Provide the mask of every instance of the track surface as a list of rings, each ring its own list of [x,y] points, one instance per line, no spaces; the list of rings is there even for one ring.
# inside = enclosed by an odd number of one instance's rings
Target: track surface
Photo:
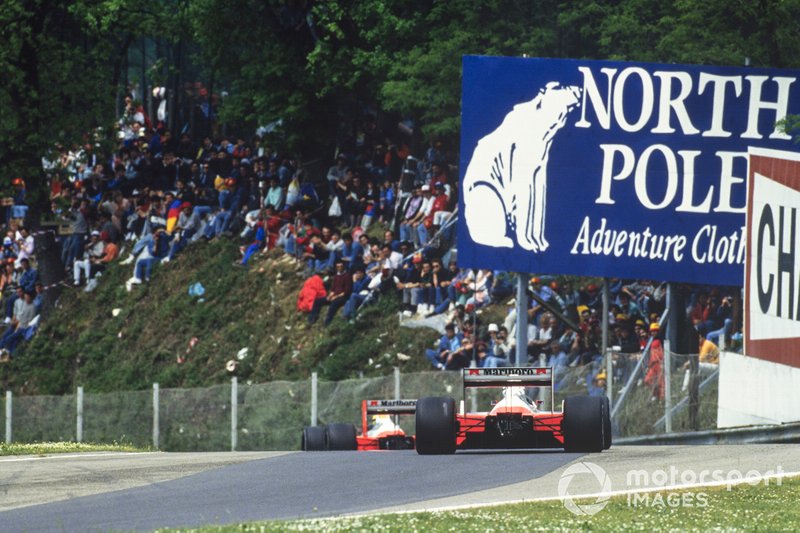
[[[584,456],[559,452],[519,453],[459,453],[454,456],[419,456],[413,452],[250,453],[246,454],[146,454],[0,459],[0,531],[147,531],[166,526],[191,526],[271,519],[328,516],[377,510],[414,510],[466,504],[488,503],[557,496],[558,479],[568,463],[591,460],[604,468],[614,482],[614,489],[622,488],[627,470],[676,467],[680,470],[713,468],[766,471],[780,466],[784,472],[800,470],[800,446],[766,446],[660,447],[616,447],[604,453]],[[576,478],[569,488],[572,495],[597,493],[597,480]]]

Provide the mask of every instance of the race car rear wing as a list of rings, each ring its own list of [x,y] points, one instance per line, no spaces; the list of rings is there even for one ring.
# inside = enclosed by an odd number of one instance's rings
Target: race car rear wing
[[[503,367],[499,368],[463,368],[463,396],[466,401],[466,389],[481,387],[507,387],[511,386],[522,387],[550,387],[551,405],[554,405],[553,368],[549,367]]]
[[[398,415],[414,415],[416,412],[416,399],[399,399],[385,400],[362,400],[362,424],[363,434],[366,434],[367,428],[367,424],[369,415],[385,414]]]
[[[553,368],[515,367],[502,367],[500,368],[463,368],[463,382],[464,388],[477,387],[502,387],[511,386],[534,387],[553,387]]]

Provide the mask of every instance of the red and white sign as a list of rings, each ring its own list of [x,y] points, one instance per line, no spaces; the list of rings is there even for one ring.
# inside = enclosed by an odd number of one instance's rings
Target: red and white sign
[[[760,359],[800,368],[800,153],[754,148],[749,148],[749,200],[747,206],[747,247],[745,281],[745,308],[744,353]]]

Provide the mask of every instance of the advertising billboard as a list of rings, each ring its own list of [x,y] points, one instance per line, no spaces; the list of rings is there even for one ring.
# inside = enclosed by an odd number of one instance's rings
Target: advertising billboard
[[[747,220],[748,249],[746,265],[744,351],[746,355],[800,369],[800,213],[800,153],[753,149],[750,153],[749,186],[751,197],[748,203]]]
[[[460,212],[458,243],[459,266],[527,272],[637,278],[721,285],[743,285],[745,254],[745,224],[748,148],[793,149],[792,138],[776,129],[776,122],[790,113],[800,113],[800,71],[597,61],[465,56],[463,64]]]

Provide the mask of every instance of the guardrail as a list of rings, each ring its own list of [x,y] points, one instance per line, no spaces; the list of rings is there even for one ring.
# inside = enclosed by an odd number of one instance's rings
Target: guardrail
[[[756,444],[779,443],[800,443],[800,422],[783,424],[751,426],[711,430],[619,438],[614,441],[614,445],[700,445],[723,444]]]

